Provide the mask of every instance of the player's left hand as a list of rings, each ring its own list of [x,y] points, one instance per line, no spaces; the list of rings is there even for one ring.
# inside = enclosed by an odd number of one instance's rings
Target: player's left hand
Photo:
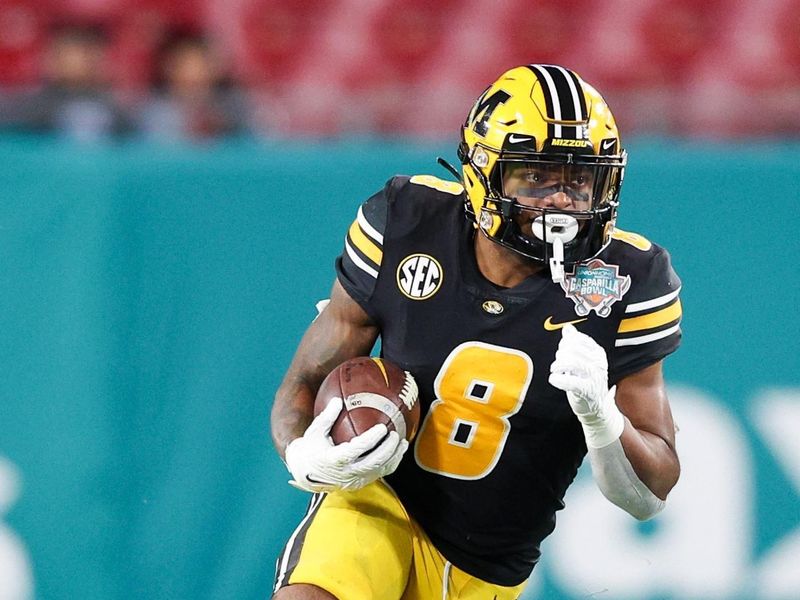
[[[562,337],[557,350],[554,361],[551,365],[549,381],[553,386],[566,392],[572,408],[577,415],[589,414],[597,411],[603,399],[608,393],[607,375],[608,365],[605,350],[589,336],[580,332],[570,323],[562,328]]]
[[[619,438],[624,428],[624,418],[615,404],[615,387],[608,389],[608,363],[605,350],[589,336],[580,332],[570,323],[562,328],[562,338],[559,344],[555,359],[551,365],[549,381],[551,385],[566,392],[567,398],[573,411],[582,424],[588,445],[595,448],[604,447]]]

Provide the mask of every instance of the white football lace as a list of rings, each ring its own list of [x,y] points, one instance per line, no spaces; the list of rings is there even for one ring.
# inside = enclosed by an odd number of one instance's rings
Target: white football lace
[[[418,387],[413,377],[410,372],[405,371],[405,378],[403,386],[399,394],[399,397],[406,407],[411,410],[416,402],[418,397]]]

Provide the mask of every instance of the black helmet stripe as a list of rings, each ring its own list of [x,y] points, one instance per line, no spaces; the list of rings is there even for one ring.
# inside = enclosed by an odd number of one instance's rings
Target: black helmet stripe
[[[545,76],[546,72],[540,70],[540,65],[527,65],[537,78],[541,86],[545,102],[545,106],[548,119],[554,119],[554,104],[553,97],[554,87],[551,91]],[[551,138],[555,137],[555,126],[551,123],[547,123],[547,137]]]
[[[553,65],[528,65],[529,69],[534,72],[542,87],[548,118],[558,121],[584,121],[586,117],[586,105],[583,97],[582,88],[572,73],[566,69]],[[571,137],[576,140],[579,136],[579,127],[548,124],[548,137]]]
[[[577,96],[579,108],[576,120],[583,121],[587,120],[588,111],[582,85],[576,74],[568,69],[563,69],[569,79],[573,82],[574,88],[571,86],[574,96]]]
[[[560,108],[561,119],[565,121],[576,121],[576,96],[570,88],[571,81],[561,67],[547,65],[543,67],[550,75],[557,91]]]

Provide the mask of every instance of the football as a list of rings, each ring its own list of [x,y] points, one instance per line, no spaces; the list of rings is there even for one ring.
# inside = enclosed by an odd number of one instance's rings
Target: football
[[[416,433],[420,417],[417,385],[412,375],[398,366],[384,359],[369,357],[356,357],[338,365],[324,380],[316,395],[314,411],[317,416],[334,397],[343,398],[344,407],[329,433],[335,445],[347,441],[380,423],[386,424],[389,431],[395,431],[410,442]]]

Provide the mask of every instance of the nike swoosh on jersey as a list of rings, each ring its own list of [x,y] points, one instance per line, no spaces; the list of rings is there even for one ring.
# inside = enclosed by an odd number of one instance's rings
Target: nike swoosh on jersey
[[[562,328],[568,324],[574,324],[582,322],[588,319],[587,318],[583,318],[565,322],[561,323],[552,323],[552,316],[548,316],[543,325],[545,330],[550,331],[554,331],[558,330]]]

